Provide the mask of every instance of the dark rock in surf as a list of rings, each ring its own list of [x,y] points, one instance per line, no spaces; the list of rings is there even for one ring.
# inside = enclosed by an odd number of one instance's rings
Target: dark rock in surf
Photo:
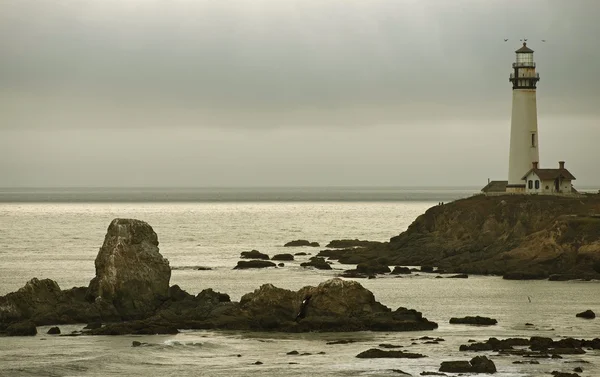
[[[287,254],[283,253],[285,254],[277,254],[272,257],[271,260],[282,261],[292,261],[294,260],[294,256],[291,254]]]
[[[547,272],[543,271],[515,271],[513,272],[508,272],[503,275],[503,279],[508,280],[543,280],[548,278]]]
[[[464,324],[484,326],[496,325],[498,320],[491,318],[487,317],[475,316],[465,316],[467,317],[458,318],[454,317],[450,319],[449,324]]]
[[[51,327],[47,332],[46,334],[53,335],[57,335],[61,334],[60,328],[55,326],[56,327]]]
[[[100,322],[89,322],[84,328],[84,330],[90,330],[97,329],[102,327],[102,323]]]
[[[304,246],[313,247],[318,247],[320,246],[318,242],[310,242],[307,240],[296,240],[288,242],[283,246],[286,247],[300,247]]]
[[[421,266],[420,269],[421,272],[432,273],[434,272],[434,268],[431,266]]]
[[[387,351],[373,348],[366,351],[364,351],[356,355],[357,358],[407,358],[411,359],[420,358],[424,358],[428,356],[416,353],[403,352],[399,350],[397,351]]]
[[[591,310],[586,310],[586,311],[579,313],[576,314],[576,317],[587,319],[593,319],[596,317],[595,313]]]
[[[491,360],[484,356],[478,356],[468,361],[448,361],[442,362],[439,370],[440,372],[457,373],[496,373],[496,369],[495,364]]]
[[[550,373],[550,374],[555,377],[580,377],[580,375],[576,373],[572,373],[556,371],[554,371]]]
[[[7,336],[36,336],[37,332],[36,324],[31,321],[25,321],[23,322],[15,323],[7,327],[6,332]]]
[[[459,278],[464,279],[468,278],[468,275],[466,274],[459,274],[450,276],[446,277],[448,278]]]
[[[345,249],[359,247],[366,247],[381,244],[380,242],[371,241],[354,239],[355,240],[349,239],[345,239],[341,240],[333,240],[326,245],[326,247],[330,248]]]
[[[406,267],[399,266],[395,266],[391,273],[391,274],[395,275],[400,274],[411,274],[411,272],[410,268]]]
[[[246,259],[254,259],[269,260],[269,256],[266,254],[262,253],[257,250],[252,250],[250,251],[241,252],[241,253],[240,257]]]
[[[331,270],[332,268],[330,264],[326,262],[324,258],[318,257],[313,257],[308,261],[310,262],[306,262],[299,264],[303,267],[313,267],[317,269],[326,270]]]
[[[168,296],[171,271],[168,261],[160,254],[158,246],[158,237],[150,225],[143,221],[132,219],[114,219],[109,226],[104,242],[95,260],[96,275],[88,287],[87,298],[92,302],[99,298],[112,303],[117,310],[124,319],[134,319],[147,317],[153,313]]]
[[[249,261],[238,261],[236,267],[235,265],[234,269],[242,269],[259,268],[276,267],[276,264],[272,262],[263,260],[251,260]]]

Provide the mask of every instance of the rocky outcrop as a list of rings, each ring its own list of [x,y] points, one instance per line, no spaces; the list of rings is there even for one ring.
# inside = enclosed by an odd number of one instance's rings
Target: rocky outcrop
[[[276,264],[272,262],[263,260],[251,260],[249,261],[238,261],[236,267],[235,265],[234,269],[242,269],[259,268],[276,267]]]
[[[158,246],[158,237],[150,225],[143,221],[132,219],[115,219],[110,224],[103,244],[95,260],[96,276],[90,283],[87,293],[87,298],[92,301],[99,299],[112,303],[119,313],[125,319],[143,318],[152,314],[161,303],[168,297],[169,283],[171,272],[168,261],[160,254]]]
[[[404,265],[437,266],[447,272],[503,275],[507,278],[547,278],[554,273],[572,278],[600,278],[600,195],[589,195],[573,197],[541,195],[519,195],[489,196],[479,195],[430,208],[417,218],[402,234],[391,238],[389,243],[345,252],[337,256],[340,263],[354,264],[386,256],[390,265]]]
[[[36,324],[31,321],[25,321],[23,322],[15,323],[8,326],[5,333],[9,336],[36,336],[37,332]]]
[[[268,260],[269,256],[266,254],[262,253],[257,250],[253,250],[249,251],[241,252],[241,258],[252,259],[257,259]]]
[[[86,287],[61,290],[57,283],[49,279],[40,280],[34,277],[17,291],[0,298],[0,333],[7,330],[12,324],[29,321],[39,326],[44,325],[86,322],[96,320],[120,320],[121,316],[111,304],[101,299],[91,303],[85,300]]]
[[[169,287],[170,270],[168,262],[159,253],[157,236],[149,225],[139,220],[116,219],[110,225],[103,245],[96,259],[96,276],[87,288],[81,287],[62,291],[55,281],[33,279],[16,292],[0,297],[0,334],[13,335],[35,335],[37,325],[90,323],[81,333],[95,335],[144,334],[175,334],[180,329],[220,329],[293,332],[330,331],[415,331],[437,329],[437,324],[429,321],[415,310],[400,308],[393,311],[375,300],[373,294],[356,282],[335,278],[314,286],[305,287],[296,292],[266,284],[241,298],[240,302],[231,302],[228,295],[206,289],[195,296],[184,291],[178,286]],[[264,260],[249,260],[243,263],[274,263]],[[323,258],[314,258],[313,262],[318,261],[331,268]]]
[[[372,246],[377,244],[381,244],[380,242],[363,240],[353,239],[344,239],[342,240],[333,240],[326,245],[326,247],[331,248],[335,248],[342,249],[360,247],[367,247]]]
[[[454,317],[449,320],[449,324],[464,324],[484,326],[496,325],[498,320],[491,318],[487,317],[475,316],[467,316],[459,318]]]
[[[239,303],[223,301],[223,297],[214,292],[207,292],[204,297],[188,296],[176,302],[169,301],[152,317],[145,320],[106,325],[91,334],[136,334],[163,331],[168,332],[171,328],[188,329],[218,329],[291,332],[329,331],[410,331],[435,329],[438,325],[422,317],[421,313],[403,308],[393,311],[376,301],[372,293],[356,282],[337,279],[331,279],[315,287],[309,286],[296,291],[291,291],[266,284],[254,291],[243,296]]]
[[[362,352],[355,356],[358,358],[407,358],[411,359],[420,358],[424,358],[428,356],[422,354],[405,352],[399,350],[395,350],[387,351],[373,348]]]
[[[286,247],[300,247],[304,246],[313,247],[318,247],[320,246],[318,242],[311,242],[307,240],[296,240],[288,242],[283,246]]]
[[[410,268],[406,267],[399,266],[395,266],[393,270],[392,269],[391,274],[395,275],[402,274],[411,274],[411,272]]]
[[[565,338],[554,341],[553,339],[544,337],[532,337],[528,339],[518,338],[510,338],[502,340],[495,338],[490,338],[484,342],[476,342],[459,346],[459,351],[496,351],[503,355],[513,355],[525,357],[545,358],[556,357],[563,354],[586,354],[583,348],[596,349],[600,349],[600,339],[597,338],[589,340],[569,338]],[[528,345],[529,349],[520,348]]]
[[[496,373],[496,369],[495,364],[491,360],[484,356],[478,356],[468,361],[448,361],[442,362],[439,370],[440,372],[459,373]]]
[[[285,253],[283,254],[277,254],[272,257],[271,260],[282,261],[292,261],[294,260],[294,256],[291,254]]]
[[[332,268],[330,264],[323,258],[321,257],[311,257],[309,261],[308,262],[304,262],[300,264],[303,267],[313,267],[317,269],[326,270],[331,270]]]

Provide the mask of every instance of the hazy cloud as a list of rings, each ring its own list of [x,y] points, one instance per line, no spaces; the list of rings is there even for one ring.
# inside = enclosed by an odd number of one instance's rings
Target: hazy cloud
[[[597,183],[599,151],[589,150],[584,159],[580,146],[599,136],[600,98],[600,4],[592,1],[508,1],[288,0],[172,1],[145,0],[109,1],[7,0],[0,3],[0,185],[135,185],[386,184],[471,184],[506,175],[511,93],[508,77],[519,39],[528,37],[542,78],[538,93],[542,163],[553,166],[556,159],[565,159],[582,182]]]

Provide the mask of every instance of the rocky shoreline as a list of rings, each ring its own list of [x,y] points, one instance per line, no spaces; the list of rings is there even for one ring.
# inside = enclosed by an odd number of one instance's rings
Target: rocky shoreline
[[[438,324],[429,321],[416,311],[404,308],[393,310],[376,301],[372,293],[356,282],[336,278],[328,280],[315,287],[309,286],[294,292],[267,284],[241,298],[240,302],[232,302],[228,295],[206,289],[194,296],[176,286],[169,286],[171,271],[169,263],[159,252],[157,236],[150,225],[142,221],[130,219],[116,219],[111,222],[95,262],[96,274],[88,286],[61,290],[57,283],[48,279],[31,279],[23,288],[0,298],[0,335],[35,335],[35,326],[82,323],[104,323],[85,330],[85,334],[96,335],[144,334],[172,334],[181,329],[217,329],[294,332],[327,331],[415,331],[436,329]]]
[[[547,279],[552,281],[600,279],[600,194],[591,194],[586,196],[568,197],[537,195],[513,195],[491,196],[479,195],[432,207],[414,221],[405,232],[391,238],[389,242],[348,241],[331,243],[341,247],[321,251],[318,255],[345,264],[358,265],[353,277],[365,277],[371,274],[385,273],[388,266],[437,266],[439,272],[503,276],[507,280]]]

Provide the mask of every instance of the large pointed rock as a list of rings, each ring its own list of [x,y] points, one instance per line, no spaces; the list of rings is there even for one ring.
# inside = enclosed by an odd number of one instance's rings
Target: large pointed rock
[[[112,303],[124,319],[144,318],[152,314],[155,310],[168,295],[169,283],[171,272],[168,260],[163,257],[159,252],[157,235],[149,224],[143,221],[132,219],[114,219],[109,226],[104,242],[95,260],[96,277],[91,280],[87,293],[87,299],[92,300],[101,299]]]

